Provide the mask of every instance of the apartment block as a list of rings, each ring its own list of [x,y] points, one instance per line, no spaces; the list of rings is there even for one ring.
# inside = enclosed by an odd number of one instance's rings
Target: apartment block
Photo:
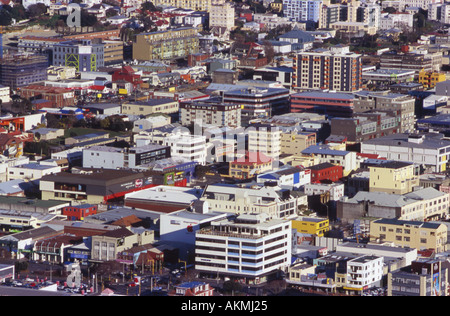
[[[248,150],[251,152],[257,152],[262,153],[270,158],[274,159],[278,159],[281,153],[281,139],[282,131],[279,127],[272,124],[254,124],[248,127]]]
[[[410,267],[393,271],[387,274],[387,296],[394,296],[425,297],[430,296],[448,296],[449,294],[448,288],[449,284],[449,266],[447,261],[436,259],[418,259],[420,260],[413,261]]]
[[[48,76],[47,72],[48,62],[48,57],[44,55],[22,54],[20,55],[4,55],[0,62],[0,85],[7,86],[14,92],[19,88],[26,86],[39,81],[46,81]]]
[[[194,124],[198,124],[205,125],[209,124],[220,127],[241,127],[241,105],[237,104],[227,104],[219,102],[196,102],[183,102],[179,104],[180,112],[180,121],[182,125],[188,126]]]
[[[204,228],[196,232],[195,255],[195,268],[200,274],[218,277],[236,277],[240,279],[245,279],[246,283],[253,284],[263,283],[267,281],[268,276],[287,269],[290,264],[291,256],[291,240],[292,230],[291,222],[287,220],[271,219],[266,214],[250,214],[246,215],[240,215],[233,218],[215,222],[209,227]]]
[[[284,88],[262,88],[252,87],[243,89],[224,91],[223,96],[223,102],[226,103],[238,104],[242,105],[242,115],[250,117],[270,117],[274,115],[288,112],[289,108],[289,90]]]
[[[147,164],[157,160],[169,158],[172,150],[167,146],[163,146],[154,144],[142,146],[129,148],[126,149],[107,146],[94,146],[83,149],[83,168],[90,168],[119,169],[126,168],[133,168]]]
[[[221,27],[225,28],[230,31],[234,28],[235,24],[235,10],[233,6],[230,2],[227,2],[219,4],[212,4],[211,7],[209,21],[209,28],[217,27]]]
[[[302,199],[296,195],[293,195],[294,191],[271,186],[260,186],[242,187],[231,185],[217,184],[215,185],[209,185],[205,190],[201,200],[207,201],[212,211],[217,211],[235,214],[250,214],[252,213],[269,215],[272,218],[292,218],[296,216],[299,204]]]
[[[447,226],[443,224],[418,221],[406,221],[395,219],[381,219],[370,222],[370,235],[371,241],[390,242],[400,247],[414,248],[420,250],[433,250],[438,253],[443,252],[447,250]]]
[[[187,159],[191,161],[195,161],[202,165],[206,164],[208,156],[207,155],[206,137],[199,135],[184,135],[176,134],[165,138],[163,142],[163,146],[169,146],[171,150],[171,157],[179,157]]]
[[[413,162],[417,165],[423,166],[426,170],[433,172],[439,172],[446,171],[449,161],[448,152],[450,152],[450,140],[445,139],[443,134],[434,133],[418,134],[409,134],[403,133],[376,138],[361,142],[361,153],[368,154],[376,154],[388,160],[403,161]]]
[[[74,67],[78,71],[96,71],[105,65],[104,54],[105,44],[100,41],[92,40],[71,40],[63,42],[56,43],[53,48],[53,66],[59,66]]]
[[[324,90],[331,90],[339,92],[350,92],[362,90],[362,63],[361,54],[351,53],[348,47],[341,48],[335,47],[328,50],[321,49],[312,51],[298,53],[294,58],[294,82],[293,87],[299,89]]]
[[[133,58],[139,61],[160,60],[166,60],[186,57],[189,55],[199,53],[199,44],[198,29],[190,27],[180,28],[147,33],[143,33],[136,35],[136,39],[133,43]]]
[[[284,16],[290,19],[290,20],[299,22],[302,21],[311,21],[318,22],[320,17],[321,8],[323,4],[323,0],[283,0],[283,12]]]
[[[380,57],[380,68],[386,68],[408,70],[415,70],[415,78],[418,78],[419,74],[422,70],[429,71],[433,71],[433,63],[432,59],[430,55],[426,55],[411,53],[398,53],[393,51],[391,52],[383,53]]]
[[[414,221],[424,221],[439,220],[448,216],[449,210],[449,197],[447,193],[441,192],[431,187],[418,190],[402,195],[383,192],[374,192],[360,191],[352,198],[345,197],[337,202],[337,215],[342,221],[351,222],[356,219],[367,216],[377,218],[396,219]]]
[[[302,112],[311,113],[326,114],[335,117],[351,117],[353,113],[354,94],[348,93],[333,93],[318,91],[311,92],[301,92],[292,94],[290,100],[291,104],[290,109],[290,113],[304,113]]]
[[[384,136],[399,133],[401,128],[400,124],[401,118],[398,111],[374,111],[371,113],[355,113],[352,118],[331,118],[331,135],[336,136],[342,136],[346,138],[348,143],[358,143],[370,139]]]
[[[433,72],[429,72],[422,70],[419,74],[419,83],[422,84],[425,89],[430,89],[435,88],[437,83],[441,82],[446,81],[446,75],[445,73]]]
[[[260,152],[245,152],[244,154],[233,161],[229,162],[229,176],[238,179],[249,179],[269,171],[272,171],[273,167],[273,159],[267,156]]]
[[[156,6],[164,6],[180,8],[193,10],[198,11],[208,11],[208,13],[211,9],[212,4],[218,3],[222,3],[224,1],[216,0],[156,0],[152,3]]]
[[[370,192],[384,192],[394,194],[404,194],[412,192],[415,187],[419,186],[419,178],[417,175],[416,168],[413,163],[394,161],[387,161],[387,162],[372,166],[369,166],[370,173],[369,186]]]
[[[297,232],[314,235],[319,237],[323,237],[325,233],[330,230],[329,224],[329,220],[327,218],[307,217],[303,216],[292,220],[292,228],[297,230]]]
[[[314,156],[318,158],[320,163],[329,163],[343,167],[344,176],[348,175],[352,171],[356,169],[357,167],[356,153],[354,152],[343,150],[336,150],[324,145],[315,145],[307,148],[300,153],[306,156]]]
[[[369,288],[382,285],[384,258],[378,256],[366,255],[364,256],[358,257],[347,261],[347,283],[345,288],[349,290],[357,290],[361,291],[365,288]]]
[[[316,133],[303,132],[301,131],[294,130],[290,131],[286,131],[281,134],[280,142],[281,142],[280,154],[297,154],[308,147],[316,144]]]
[[[375,92],[365,91],[355,92],[354,107],[354,111],[357,113],[362,113],[372,111],[397,111],[397,115],[400,119],[401,125],[398,130],[399,133],[411,132],[414,130],[415,116],[415,99],[412,97],[407,95],[391,93],[389,91]]]

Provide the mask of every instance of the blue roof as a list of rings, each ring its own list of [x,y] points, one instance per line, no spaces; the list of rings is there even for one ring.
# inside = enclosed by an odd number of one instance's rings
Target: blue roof
[[[344,156],[351,152],[347,151],[333,150],[328,147],[324,147],[319,145],[314,145],[307,148],[302,151],[303,154],[323,154],[327,155]]]

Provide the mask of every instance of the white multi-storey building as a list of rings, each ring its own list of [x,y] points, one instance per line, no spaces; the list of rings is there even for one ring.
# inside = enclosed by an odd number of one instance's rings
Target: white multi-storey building
[[[368,154],[376,154],[388,160],[403,161],[409,161],[429,169],[433,172],[439,172],[446,171],[449,163],[450,141],[445,138],[443,134],[429,133],[427,134],[396,134],[379,138],[368,140],[361,143],[361,153]]]
[[[202,197],[200,199],[208,202],[212,211],[225,212],[235,214],[265,214],[273,218],[296,218],[298,206],[303,202],[302,196],[294,196],[290,190],[284,190],[279,187],[271,186],[262,186],[242,187],[233,185],[218,184],[207,186]]]
[[[206,136],[196,135],[175,134],[164,139],[163,144],[166,146],[170,146],[171,150],[171,157],[180,157],[185,158],[191,161],[195,161],[202,165],[206,164],[207,156]]]
[[[358,289],[368,288],[380,285],[383,275],[383,257],[373,256],[368,255],[364,256],[358,257],[347,262],[347,287]]]
[[[249,126],[247,129],[248,133],[248,150],[251,152],[257,152],[262,153],[267,156],[275,160],[279,159],[281,152],[281,136],[282,132],[280,128],[274,125],[266,124],[257,124]]]
[[[232,6],[230,2],[224,2],[226,3],[214,4],[211,6],[210,15],[210,28],[215,27],[224,27],[230,31],[234,28],[235,20],[235,10],[233,6]]]
[[[406,29],[412,29],[413,25],[413,14],[404,12],[401,12],[397,13],[382,13],[380,19],[379,28],[382,30],[387,30],[395,28]]]
[[[263,214],[248,214],[215,222],[209,227],[200,230],[196,232],[195,269],[203,275],[244,278],[250,283],[261,283],[267,281],[267,276],[281,270],[285,270],[290,265],[292,241],[292,228],[290,220],[271,219]]]
[[[150,163],[157,160],[169,158],[171,153],[170,147],[153,144],[126,149],[107,146],[94,146],[83,149],[83,168],[90,168],[119,169],[122,168],[133,168]]]
[[[294,21],[311,21],[318,22],[319,20],[321,9],[323,2],[322,0],[283,0],[283,10],[284,16]]]

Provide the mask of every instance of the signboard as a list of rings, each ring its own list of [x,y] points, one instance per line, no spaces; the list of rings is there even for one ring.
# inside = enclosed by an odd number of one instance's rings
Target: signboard
[[[434,296],[440,296],[440,274],[439,263],[435,262],[437,263],[433,263],[432,268],[432,291],[431,295]]]

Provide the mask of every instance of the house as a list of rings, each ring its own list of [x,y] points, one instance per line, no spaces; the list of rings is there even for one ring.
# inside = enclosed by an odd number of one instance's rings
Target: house
[[[172,296],[213,296],[214,294],[214,288],[209,285],[208,283],[202,282],[193,281],[191,282],[187,282],[177,285],[174,290],[173,290],[167,295]]]
[[[230,177],[233,177],[239,179],[246,179],[251,178],[261,173],[272,170],[272,165],[273,159],[259,152],[247,152],[242,156],[229,163],[230,167],[229,172]]]

